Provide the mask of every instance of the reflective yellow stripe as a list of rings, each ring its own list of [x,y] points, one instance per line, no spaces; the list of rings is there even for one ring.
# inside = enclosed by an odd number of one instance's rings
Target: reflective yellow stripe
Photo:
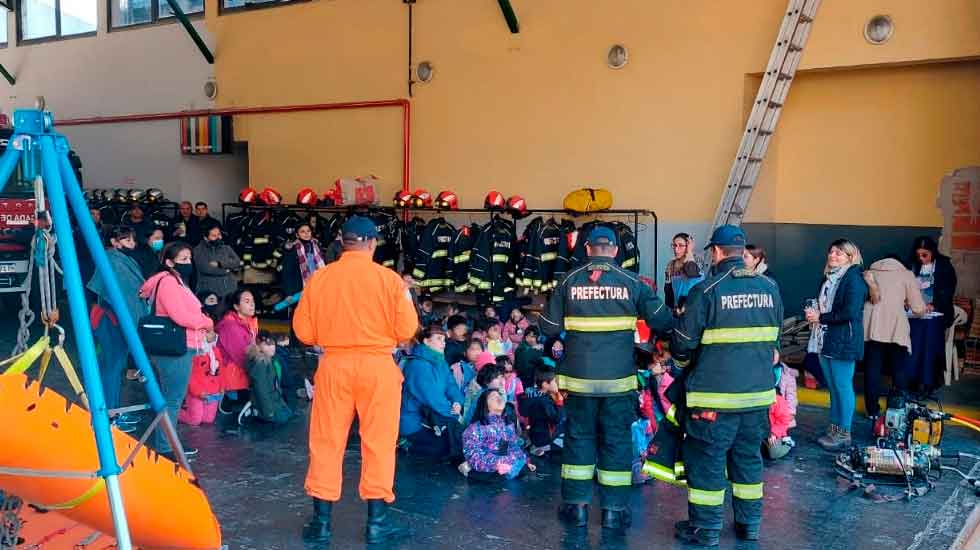
[[[636,326],[637,317],[565,317],[565,330],[585,332],[608,332],[617,331],[634,330]]]
[[[446,257],[448,256],[448,250],[437,250],[433,252],[432,256],[433,258]]]
[[[758,407],[767,407],[773,404],[775,400],[775,389],[765,390],[765,391],[749,393],[725,393],[687,392],[687,406],[712,409],[738,409]]]
[[[253,239],[253,244],[259,245],[263,244],[267,244],[269,243],[269,239],[264,237],[258,237]]]
[[[628,268],[636,265],[636,258],[631,258],[626,260],[622,263],[621,267],[626,268]]]
[[[493,254],[492,259],[493,262],[508,262],[510,259],[509,255],[503,254]]]
[[[683,462],[675,462],[674,467],[674,471],[675,475],[679,476],[683,476],[685,473],[685,467]]]
[[[704,331],[700,343],[704,345],[719,344],[742,343],[765,342],[775,342],[779,336],[779,327],[775,326],[767,326],[763,327],[723,328],[708,329]]]
[[[679,427],[679,423],[676,419],[676,414],[677,410],[676,405],[672,404],[670,408],[666,414],[666,419],[675,426]]]
[[[566,479],[573,480],[588,481],[592,480],[595,474],[595,465],[582,465],[562,464],[561,478]]]
[[[412,274],[414,278],[419,279],[425,276],[425,272],[417,268],[413,270]]]
[[[557,379],[559,388],[574,393],[605,394],[622,393],[634,390],[637,388],[635,375],[617,379],[598,380],[594,379],[584,379],[558,374]]]
[[[721,506],[724,504],[725,490],[711,491],[697,489],[689,487],[689,502],[696,505],[713,506]]]
[[[644,464],[642,471],[645,474],[655,479],[674,485],[682,486],[686,485],[686,480],[678,480],[676,475],[669,468],[654,462],[647,460]]]
[[[600,469],[597,470],[599,484],[613,487],[630,486],[632,483],[632,471],[607,471]]]
[[[453,258],[454,263],[458,264],[459,263],[465,263],[470,261],[470,252],[465,252]]]
[[[763,498],[763,484],[762,482],[754,484],[744,484],[732,483],[733,495],[736,498],[744,500],[757,500]]]
[[[543,261],[551,261],[557,259],[558,256],[557,253],[549,252],[550,253],[545,253],[541,255],[540,260]]]

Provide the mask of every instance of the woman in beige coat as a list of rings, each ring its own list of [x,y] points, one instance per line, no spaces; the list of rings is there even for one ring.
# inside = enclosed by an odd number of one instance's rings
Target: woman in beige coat
[[[869,301],[865,306],[864,314],[865,350],[865,377],[864,394],[867,413],[873,421],[880,414],[879,403],[882,370],[891,369],[894,387],[906,391],[910,385],[909,358],[911,351],[910,327],[906,311],[917,317],[925,313],[926,309],[916,278],[899,260],[890,257],[874,262],[863,275],[869,287]]]

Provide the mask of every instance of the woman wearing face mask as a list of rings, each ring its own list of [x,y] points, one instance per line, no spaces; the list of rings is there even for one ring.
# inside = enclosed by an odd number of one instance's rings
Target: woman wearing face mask
[[[249,389],[249,381],[246,369],[248,349],[255,344],[258,327],[258,320],[255,314],[255,302],[253,294],[249,290],[237,289],[226,298],[227,311],[215,328],[219,338],[219,346],[225,361],[221,373],[223,391],[236,392]],[[229,409],[224,409],[225,413],[231,413]]]
[[[154,229],[139,242],[137,244],[134,257],[139,265],[144,277],[150,277],[159,270],[160,264],[160,254],[164,245],[162,229]]]
[[[307,223],[303,223],[296,230],[297,239],[286,244],[283,261],[282,282],[284,291],[287,296],[291,296],[303,290],[306,282],[315,271],[325,265],[319,243],[313,236],[311,226]]]
[[[202,310],[202,305],[186,283],[194,271],[191,248],[184,242],[173,242],[163,248],[160,271],[145,282],[140,290],[140,296],[153,302],[156,315],[168,318],[177,325],[185,329],[186,335],[187,352],[181,356],[150,356],[158,372],[161,389],[167,404],[167,413],[173,425],[177,426],[177,416],[187,391],[193,357],[205,349],[204,341],[214,341],[213,322]],[[159,453],[172,456],[172,448],[163,431],[158,429],[154,433],[154,446]],[[198,450],[184,446],[185,455],[195,455]]]
[[[86,287],[96,296],[96,302],[92,307],[90,319],[96,341],[99,347],[99,366],[107,408],[113,409],[120,407],[120,396],[123,374],[127,361],[128,349],[119,326],[119,321],[109,304],[108,292],[101,274],[96,270]],[[133,320],[137,321],[149,311],[146,305],[139,297],[139,291],[145,281],[137,262],[132,255],[136,247],[133,228],[128,226],[116,226],[110,234],[110,246],[107,250],[107,258],[118,283],[127,308]],[[118,426],[125,431],[133,431],[130,427],[138,421],[134,415],[121,415],[115,419]]]
[[[214,292],[222,299],[235,291],[238,283],[233,273],[241,268],[242,262],[232,248],[223,242],[221,227],[217,225],[211,225],[204,233],[204,239],[193,249],[194,263],[197,274],[197,291],[209,291]]]

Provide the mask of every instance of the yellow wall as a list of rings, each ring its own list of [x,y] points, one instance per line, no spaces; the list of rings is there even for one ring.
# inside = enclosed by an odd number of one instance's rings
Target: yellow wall
[[[514,0],[522,32],[511,36],[494,1],[420,0],[416,7],[415,60],[430,60],[437,68],[433,82],[417,86],[413,104],[413,183],[433,191],[449,187],[461,194],[464,206],[479,206],[487,189],[523,194],[533,207],[557,207],[566,191],[586,184],[613,189],[618,207],[654,207],[664,221],[707,220],[713,215],[744,123],[747,75],[764,68],[786,1],[640,0]],[[266,105],[397,98],[407,96],[407,7],[392,0],[332,0],[219,16],[209,7],[207,24],[216,41],[219,105]],[[375,173],[395,186],[401,179],[401,125],[398,110],[251,117],[236,133],[250,144],[250,174],[254,185],[275,185],[289,194],[302,186],[323,186],[339,176]],[[931,59],[980,55],[980,38],[975,27],[977,3],[969,0],[825,1],[803,66],[814,69],[895,63],[916,63]],[[779,131],[805,126],[814,143],[828,143],[830,133],[802,122],[820,116],[826,92],[792,91],[791,108],[804,110]],[[884,46],[871,46],[862,39],[863,21],[886,7],[896,20],[895,38]],[[824,222],[785,209],[805,206],[783,182],[796,174],[779,171],[767,202],[778,206],[780,218]],[[900,173],[893,186],[921,185],[924,172],[938,170],[928,181],[931,186],[947,167],[933,154],[912,173]],[[605,50],[614,43],[624,43],[630,50],[630,65],[618,72],[605,67]],[[896,223],[910,214],[874,217],[874,223]],[[848,212],[844,223],[867,223],[868,217]],[[938,121],[916,133],[929,143]],[[867,88],[888,89],[885,82],[876,85],[873,71]],[[928,117],[909,115],[909,123],[926,124]],[[899,147],[915,149],[921,140],[912,140]]]
[[[785,111],[774,145],[767,160],[768,165],[750,209],[750,221],[872,225],[942,226],[941,212],[935,207],[939,181],[947,171],[980,162],[980,62],[966,62],[816,73],[800,76],[792,90],[793,106]]]

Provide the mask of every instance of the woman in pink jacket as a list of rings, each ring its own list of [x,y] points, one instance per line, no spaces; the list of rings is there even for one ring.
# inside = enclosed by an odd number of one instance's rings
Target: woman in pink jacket
[[[255,299],[250,291],[240,288],[228,296],[226,301],[228,306],[227,312],[217,324],[216,331],[219,337],[218,344],[225,361],[222,367],[221,376],[223,390],[227,392],[249,389],[249,380],[245,369],[247,361],[246,357],[248,349],[255,344],[258,327],[258,322],[255,313]]]
[[[167,318],[186,330],[187,352],[181,356],[151,356],[151,360],[156,367],[162,392],[167,404],[167,413],[176,428],[178,414],[188,388],[193,357],[199,353],[205,338],[210,341],[214,340],[213,322],[202,310],[202,305],[186,283],[193,273],[192,250],[185,242],[175,242],[167,245],[163,250],[160,271],[148,279],[140,290],[140,296],[154,303],[156,315]],[[173,450],[163,431],[159,429],[154,432],[154,446],[159,453],[172,456]],[[184,446],[185,455],[194,455],[198,450]]]

